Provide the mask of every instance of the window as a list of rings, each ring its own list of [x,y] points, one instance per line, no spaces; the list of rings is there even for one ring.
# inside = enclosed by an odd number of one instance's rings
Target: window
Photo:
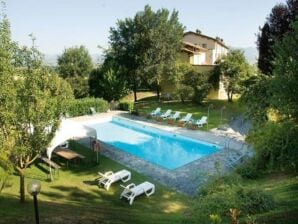
[[[203,49],[204,48],[207,48],[207,44],[203,43],[205,44],[202,44]]]

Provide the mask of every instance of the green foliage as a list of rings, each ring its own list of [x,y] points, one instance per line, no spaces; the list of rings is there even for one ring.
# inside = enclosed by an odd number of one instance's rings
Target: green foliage
[[[69,100],[65,103],[65,107],[66,109],[65,113],[68,113],[69,116],[80,116],[88,114],[90,114],[90,107],[94,107],[96,111],[96,112],[100,113],[101,112],[105,112],[107,111],[109,107],[108,103],[104,100],[99,98],[85,98],[81,99],[75,99]]]
[[[119,68],[115,62],[107,55],[107,57],[103,65],[99,68],[93,70],[90,75],[89,80],[90,91],[90,95],[96,97],[101,97],[108,101],[109,102],[113,101],[111,100],[117,101],[128,93],[127,84],[128,83],[124,80]]]
[[[243,181],[239,175],[235,174],[220,177],[217,176],[209,180],[204,187],[200,189],[198,198],[194,202],[194,209],[197,219],[202,220],[207,220],[208,216],[211,217],[210,214],[215,214],[219,217],[227,218],[229,212],[232,208],[236,208],[241,211],[241,215],[245,216],[249,214],[254,214],[272,210],[276,205],[273,199],[272,195],[257,187],[246,187],[242,186]]]
[[[58,68],[59,72],[63,78],[79,76],[83,77],[87,77],[90,73],[92,69],[92,60],[87,49],[83,46],[79,46],[81,47],[73,47],[65,49],[62,55],[58,57]]]
[[[83,45],[79,47],[74,47],[65,49],[62,55],[58,57],[58,70],[61,76],[67,80],[71,85],[74,92],[75,98],[82,98],[88,96],[89,91],[88,80],[91,71],[93,66],[91,57],[88,51]]]
[[[228,100],[232,102],[233,94],[237,93],[241,93],[243,89],[243,82],[249,78],[252,75],[253,71],[252,67],[248,64],[246,60],[243,52],[239,50],[232,50],[218,62],[218,67],[215,71],[215,72],[219,72],[218,77],[222,77],[222,80],[224,84],[224,87],[228,95]]]
[[[241,96],[240,100],[241,104],[245,106],[247,109],[245,112],[246,114],[254,123],[256,125],[264,124],[268,119],[268,112],[270,108],[270,104],[271,90],[270,91],[271,79],[263,75],[259,75],[246,89]]]
[[[238,167],[237,167],[236,171],[241,177],[249,179],[253,179],[257,178],[260,174],[261,173],[259,169],[258,171],[258,167],[256,158],[255,157],[247,161]]]
[[[26,168],[33,162],[48,145],[53,137],[58,127],[60,115],[63,111],[64,101],[72,97],[72,93],[69,86],[55,74],[50,73],[42,64],[41,59],[41,55],[33,45],[31,48],[21,47],[11,41],[10,36],[10,29],[8,21],[5,16],[0,21],[0,82],[1,86],[0,93],[0,123],[1,127],[0,132],[0,140],[1,168],[7,172],[12,166],[17,171],[20,176],[20,187],[21,203],[25,198],[24,177]],[[31,39],[34,40],[33,34]]]
[[[89,91],[88,78],[86,77],[80,77],[76,76],[78,77],[69,77],[65,79],[70,85],[73,91],[75,98],[83,98],[88,96],[89,95]]]
[[[132,102],[120,102],[118,106],[120,110],[127,111],[131,111],[129,112],[133,111],[134,107],[134,103]]]
[[[274,62],[274,69],[273,71],[274,77],[272,81],[271,91],[273,92],[271,100],[272,106],[274,109],[278,110],[279,114],[283,116],[287,119],[293,119],[298,121],[298,69],[298,48],[297,44],[298,40],[298,20],[290,25],[291,30],[284,36],[282,40],[275,45],[274,50],[276,56]]]
[[[264,126],[259,128],[252,133],[247,137],[247,141],[252,145],[256,152],[256,164],[259,169],[263,169],[266,168],[270,170],[275,169],[289,169],[293,171],[297,171],[298,159],[297,149],[298,141],[297,137],[298,133],[298,128],[294,123],[290,122],[277,123],[273,122],[267,122]]]
[[[217,214],[212,214],[209,216],[212,223],[215,224],[220,224],[222,221],[221,217]]]
[[[264,26],[260,29],[260,33],[258,35],[257,44],[259,52],[258,62],[258,66],[262,73],[269,75],[273,75],[274,61],[274,57],[278,56],[274,50],[274,45],[283,38],[286,33],[292,30],[290,24],[297,20],[298,12],[297,8],[298,8],[298,0],[287,0],[286,3],[277,3],[272,9],[270,15],[266,19]]]
[[[182,84],[178,84],[176,88],[176,94],[179,100],[180,99],[184,104],[185,100],[193,99],[192,98],[193,94],[194,96],[194,92],[193,88],[187,85]]]
[[[211,86],[208,82],[209,73],[205,72],[206,73],[200,73],[195,71],[189,64],[185,63],[177,63],[175,68],[175,72],[173,72],[169,78],[169,80],[175,87],[175,93],[182,102],[186,100],[190,99],[194,102],[200,104],[207,95],[209,91]]]
[[[240,187],[236,192],[239,201],[240,207],[241,210],[244,211],[249,214],[255,214],[268,211],[273,209],[274,207],[275,209],[276,204],[272,196],[261,189],[257,188],[246,188]]]
[[[128,18],[118,21],[116,28],[111,28],[110,33],[110,37],[111,49],[110,54],[118,65],[121,66],[121,71],[124,75],[125,79],[128,83],[131,89],[135,92],[142,82],[150,83],[155,86],[159,96],[160,85],[163,75],[167,75],[173,66],[178,52],[180,51],[182,36],[183,38],[183,27],[178,21],[178,13],[175,11],[170,15],[169,11],[165,9],[157,10],[157,12],[152,11],[151,7],[147,5],[142,12],[137,13],[134,18]]]

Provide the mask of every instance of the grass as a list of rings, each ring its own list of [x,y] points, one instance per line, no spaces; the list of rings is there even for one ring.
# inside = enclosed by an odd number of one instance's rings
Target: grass
[[[41,192],[38,197],[39,201],[40,215],[41,223],[193,223],[193,219],[189,219],[190,216],[196,215],[192,213],[192,205],[197,201],[179,193],[159,184],[159,183],[132,170],[132,180],[126,183],[127,184],[132,182],[137,183],[147,180],[156,184],[156,193],[148,198],[144,196],[138,197],[132,206],[129,206],[128,202],[124,200],[120,200],[119,196],[122,190],[119,185],[119,183],[112,185],[109,192],[97,186],[96,177],[98,171],[104,172],[110,170],[116,171],[120,169],[127,168],[122,165],[101,155],[99,166],[95,161],[96,156],[88,149],[75,142],[71,142],[71,148],[87,157],[85,160],[79,163],[71,163],[67,170],[64,160],[56,161],[64,167],[60,170],[59,177],[56,173],[54,182],[47,181],[47,175],[43,166],[33,165],[27,170],[26,177],[26,183],[32,179],[37,179],[41,181],[42,185]],[[254,180],[247,180],[242,183],[246,186],[258,186],[273,194],[277,202],[277,208],[269,212],[256,215],[258,223],[296,223],[298,216],[298,178],[287,175],[278,175],[267,176]],[[34,223],[34,213],[32,199],[27,193],[27,199],[25,204],[19,204],[19,180],[17,176],[12,176],[10,180],[10,186],[1,193],[0,204],[0,223]],[[201,223],[199,219],[194,223]]]
[[[137,184],[147,180],[156,184],[156,193],[150,197],[141,196],[137,198],[131,207],[126,200],[119,200],[119,196],[122,191],[118,183],[112,185],[109,192],[98,186],[96,180],[98,171],[104,172],[110,170],[116,171],[126,167],[103,156],[100,156],[100,162],[98,166],[94,160],[96,156],[88,149],[76,143],[72,143],[71,147],[82,154],[86,156],[86,160],[77,164],[71,163],[67,170],[64,161],[58,161],[64,168],[59,172],[59,176],[55,173],[55,179],[52,183],[47,180],[47,176],[43,166],[34,165],[29,168],[26,173],[26,183],[32,179],[37,179],[41,181],[42,185],[41,193],[38,196],[39,202],[41,223],[176,223],[183,218],[183,213],[189,208],[190,204],[189,198],[168,188],[163,186],[149,178],[132,171],[132,180],[124,184],[133,182]],[[20,204],[18,199],[19,185],[19,180],[17,176],[10,177],[10,186],[4,189],[1,194],[0,203],[0,223],[34,223],[34,216],[33,205],[31,197],[27,194],[27,202],[24,204]]]
[[[140,100],[141,100],[145,98],[152,97],[156,95],[156,93],[151,91],[138,91],[137,94],[137,99]],[[134,101],[134,95],[132,91],[131,93],[127,95],[121,99],[120,98],[121,103],[122,101],[125,102],[127,101],[132,102]]]
[[[145,116],[158,107],[160,107],[164,113],[168,109],[172,109],[172,111],[180,111],[182,116],[186,115],[188,113],[193,113],[192,119],[199,119],[203,116],[207,116],[208,112],[208,107],[212,104],[209,112],[208,129],[206,125],[202,130],[207,130],[218,127],[222,124],[228,123],[230,120],[243,113],[243,110],[237,101],[232,103],[222,100],[209,100],[205,102],[201,105],[191,102],[184,102],[186,103],[178,102],[157,102],[154,97],[145,98],[139,101],[136,105],[136,107],[142,116]],[[224,107],[222,115],[222,121],[221,118],[221,109]]]
[[[297,223],[298,217],[298,177],[288,175],[280,174],[276,174],[274,175],[266,176],[260,179],[246,183],[256,186],[260,186],[268,192],[273,194],[274,198],[277,203],[277,207],[273,210],[266,213],[255,215],[259,223],[276,223],[291,224]]]

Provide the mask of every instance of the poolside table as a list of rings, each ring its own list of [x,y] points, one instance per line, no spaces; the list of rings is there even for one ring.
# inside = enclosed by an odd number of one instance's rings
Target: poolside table
[[[82,155],[73,151],[73,150],[66,148],[59,147],[57,148],[56,148],[53,152],[57,155],[67,160],[67,168],[68,166],[68,161],[76,158],[85,159],[85,156]]]

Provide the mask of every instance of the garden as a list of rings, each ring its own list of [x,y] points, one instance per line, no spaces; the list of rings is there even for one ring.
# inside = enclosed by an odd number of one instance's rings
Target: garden
[[[9,20],[5,14],[5,4],[0,5],[0,193],[0,223],[34,223],[33,197],[27,192],[30,180],[40,180],[41,186],[38,201],[40,223],[245,223],[249,224],[264,223],[297,223],[298,213],[298,152],[298,103],[297,99],[298,73],[298,41],[297,0],[287,0],[285,4],[278,4],[274,6],[257,36],[259,55],[257,66],[250,66],[241,50],[232,49],[208,71],[198,70],[180,58],[184,27],[179,20],[177,11],[170,12],[166,9],[154,10],[148,5],[133,17],[120,20],[110,29],[109,46],[100,65],[93,65],[89,52],[85,46],[67,47],[57,60],[57,67],[44,64],[42,54],[34,43],[35,37],[31,34],[32,46],[23,46],[12,40]],[[208,174],[194,197],[176,191],[141,173],[130,169],[133,178],[129,183],[140,183],[147,181],[155,184],[157,192],[149,197],[139,196],[132,206],[125,200],[119,198],[123,188],[117,183],[108,191],[98,185],[98,172],[115,171],[129,168],[101,154],[98,162],[94,151],[72,139],[69,146],[82,160],[67,162],[54,156],[52,161],[59,167],[51,180],[48,166],[40,160],[53,139],[62,119],[104,113],[114,110],[126,110],[131,120],[140,118],[153,123],[180,126],[179,122],[148,115],[157,108],[181,112],[181,117],[191,112],[193,121],[207,115],[208,125],[196,128],[196,133],[220,128],[239,118],[252,124],[252,128],[246,133],[245,140],[253,149],[252,156],[226,174],[219,163],[214,162],[215,174]],[[220,80],[227,94],[227,100],[211,99],[207,94],[217,88]],[[187,123],[183,128],[195,129]],[[284,16],[277,16],[276,12],[282,12]]]

